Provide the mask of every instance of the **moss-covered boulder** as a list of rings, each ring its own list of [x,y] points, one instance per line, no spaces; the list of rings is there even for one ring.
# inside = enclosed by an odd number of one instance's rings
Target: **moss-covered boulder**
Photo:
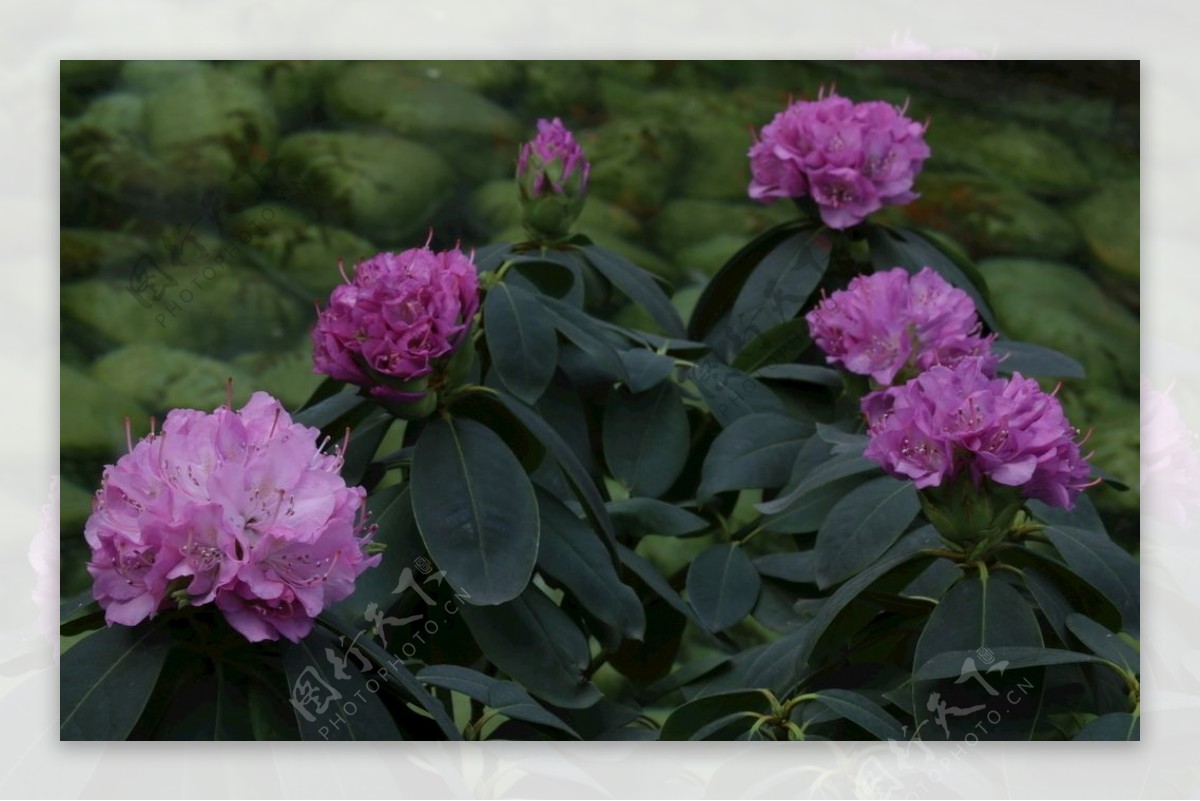
[[[251,376],[254,387],[268,392],[277,398],[288,408],[294,410],[300,407],[312,394],[326,376],[313,372],[311,339],[305,336],[296,347],[286,351],[272,350],[244,354],[233,360],[234,366]]]
[[[281,143],[278,169],[275,174],[278,196],[285,201],[296,202],[319,220],[351,230],[384,245],[398,243],[427,228],[432,217],[449,197],[454,185],[453,172],[437,153],[420,144],[388,135],[344,132],[305,132],[288,137]]]
[[[135,430],[142,430],[148,415],[146,408],[129,395],[100,382],[72,366],[62,364],[60,371],[60,449],[66,456],[105,458],[126,449],[125,418],[136,422]]]
[[[485,236],[490,237],[503,230],[520,226],[520,207],[516,182],[509,177],[486,183],[471,194],[466,206],[466,211],[472,228]],[[573,226],[574,230],[584,233],[607,232],[620,237],[632,238],[638,236],[642,227],[638,220],[623,208],[607,202],[597,197],[589,197],[585,204],[579,220]]]
[[[747,201],[734,203],[687,199],[673,200],[663,208],[654,225],[655,243],[662,252],[674,256],[721,235],[741,237],[743,245],[753,237],[780,223],[796,219],[799,214],[791,203],[779,202],[767,205]]]
[[[1140,273],[1140,181],[1134,180],[1114,183],[1082,202],[1072,210],[1072,217],[1077,223],[1090,250],[1105,273],[1127,284],[1138,285]]]
[[[577,137],[592,165],[589,188],[591,195],[610,201],[642,219],[653,218],[675,188],[677,174],[683,163],[684,140],[679,128],[669,123],[631,119],[615,119],[599,127],[580,132]]]
[[[99,275],[107,277],[124,276],[139,258],[149,255],[152,251],[150,243],[142,237],[117,231],[89,229],[62,228],[60,232],[60,269],[62,280],[69,281]]]
[[[227,399],[227,382],[232,379],[235,405],[245,402],[257,387],[250,374],[231,365],[193,352],[154,344],[136,344],[122,347],[108,353],[94,363],[90,371],[93,378],[114,390],[128,394],[153,412],[162,413],[174,408],[192,408],[209,411],[225,403]]]

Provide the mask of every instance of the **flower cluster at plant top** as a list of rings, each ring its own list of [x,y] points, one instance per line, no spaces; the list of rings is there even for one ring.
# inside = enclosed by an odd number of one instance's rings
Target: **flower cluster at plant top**
[[[817,205],[825,225],[839,229],[851,227],[884,205],[905,204],[918,197],[911,187],[931,151],[924,139],[925,126],[904,116],[904,110],[882,101],[855,103],[832,92],[814,101],[796,101],[764,127],[758,140],[749,150],[752,177],[748,195],[757,200],[810,197]]]
[[[84,534],[93,553],[88,568],[94,580],[93,595],[105,610],[108,624],[134,625],[182,601],[194,606],[215,603],[234,628],[253,641],[283,637],[296,642],[311,631],[314,617],[326,607],[351,595],[357,576],[381,559],[363,552],[372,532],[365,527],[365,490],[348,487],[340,475],[342,455],[324,453],[316,441],[319,431],[293,422],[279,402],[266,393],[257,391],[239,412],[223,406],[210,414],[186,408],[170,411],[160,432],[141,440],[113,465],[106,467]]]
[[[403,385],[431,375],[437,361],[453,352],[467,336],[479,304],[478,277],[471,259],[457,248],[437,253],[425,246],[396,253],[383,252],[356,265],[354,278],[335,288],[312,333],[314,348],[314,371],[370,389],[372,395],[382,400],[406,403],[422,399],[425,389]]]
[[[936,487],[966,471],[978,487],[985,477],[1001,485],[1021,488],[1023,496],[1068,509],[1088,482],[1090,468],[1075,438],[1079,432],[1070,425],[1056,396],[1042,391],[1036,381],[1015,374],[1009,379],[988,377],[978,357],[960,360],[954,367],[935,366],[905,384],[872,393],[862,400],[870,439],[864,455],[880,464],[892,476],[911,479],[918,488]]]
[[[870,376],[881,385],[889,385],[903,372],[916,373],[938,365],[952,366],[964,358],[979,357],[981,369],[990,377],[1000,359],[991,353],[992,336],[980,336],[981,325],[971,298],[963,291],[953,287],[928,266],[912,277],[904,268],[897,267],[887,271],[856,276],[845,289],[824,298],[806,317],[812,339],[826,354],[828,363],[840,365],[850,372]]]

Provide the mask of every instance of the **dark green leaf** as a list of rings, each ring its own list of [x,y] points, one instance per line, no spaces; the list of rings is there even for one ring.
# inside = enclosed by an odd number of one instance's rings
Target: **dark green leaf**
[[[702,533],[710,526],[709,522],[696,514],[669,503],[649,498],[630,498],[607,503],[607,509],[618,532],[630,537],[659,536],[680,537]]]
[[[1140,672],[1140,656],[1132,646],[1115,633],[1084,615],[1076,613],[1068,616],[1066,620],[1068,627],[1085,647],[1097,655],[1123,668],[1136,677]]]
[[[617,349],[606,337],[602,324],[581,311],[553,298],[539,297],[540,301],[549,311],[553,325],[561,334],[583,353],[590,367],[601,372],[616,381],[628,382],[628,376]]]
[[[60,626],[59,635],[64,636],[73,636],[88,630],[97,628],[104,624],[104,611],[94,599],[92,590],[88,589],[82,593],[69,599],[63,600],[60,605]]]
[[[866,237],[870,248],[871,260],[877,270],[888,270],[898,266],[913,274],[928,266],[940,274],[946,281],[970,295],[982,320],[994,331],[1000,330],[985,295],[987,285],[972,264],[964,257],[954,258],[948,253],[944,243],[936,243],[920,232],[909,229],[892,228],[876,224],[867,224]]]
[[[770,364],[756,369],[751,373],[752,377],[770,380],[794,382],[819,385],[839,392],[844,386],[844,380],[840,372],[830,368],[804,364]]]
[[[585,298],[585,283],[581,258],[575,249],[542,248],[529,251],[510,260],[512,265],[510,275],[515,274],[529,283],[530,288],[559,299],[577,308],[583,307]]]
[[[472,604],[491,605],[515,599],[528,584],[536,560],[539,528],[537,504],[532,485],[519,462],[497,434],[471,419],[434,419],[421,434],[415,452],[411,477],[413,512],[422,538],[431,556],[455,586],[467,590]]]
[[[705,459],[697,497],[702,501],[724,491],[756,488],[779,487],[787,482],[800,447],[813,433],[812,424],[775,413],[750,414],[736,419],[717,436]]]
[[[796,583],[815,583],[815,578],[813,553],[808,550],[798,552],[783,552],[766,554],[755,559],[753,563],[760,575],[777,578]]]
[[[671,357],[642,348],[633,348],[619,353],[628,374],[627,385],[631,392],[638,393],[644,392],[661,383],[671,376],[675,368],[675,360]]]
[[[370,404],[357,409],[351,416],[357,418],[350,426],[350,437],[347,449],[343,456],[342,476],[349,486],[353,486],[361,482],[382,441],[396,418],[384,409]],[[361,415],[357,412],[366,412]]]
[[[117,625],[99,629],[75,644],[62,654],[60,666],[60,740],[124,740],[134,727],[154,689],[171,646],[170,640],[156,620],[134,627]]]
[[[766,366],[783,366],[787,363],[792,362],[807,350],[813,344],[808,332],[808,323],[803,319],[793,319],[779,324],[768,329],[755,337],[745,345],[734,360],[733,367],[746,372],[752,372]]]
[[[1042,611],[1051,627],[1062,643],[1067,643],[1066,619],[1072,612],[1072,608],[1068,600],[1053,582],[1034,567],[1028,567],[1022,570],[1022,576],[1031,595]]]
[[[350,413],[368,401],[359,393],[357,387],[347,386],[339,392],[327,398],[292,415],[293,421],[307,426],[323,429],[336,420]]]
[[[764,715],[771,712],[771,700],[763,690],[743,690],[711,695],[688,702],[672,712],[665,722],[660,735],[660,741],[683,741],[701,738],[696,734],[713,722],[735,714],[746,712]],[[754,716],[746,716],[743,729],[749,729],[755,721]]]
[[[921,506],[913,482],[884,476],[867,482],[851,491],[832,508],[818,532],[814,551],[817,586],[825,589],[856,573],[876,560],[890,547],[915,518]]]
[[[740,417],[757,412],[783,412],[783,402],[764,385],[742,372],[727,366],[710,357],[698,362],[692,370],[690,375],[717,421],[723,426],[727,426]]]
[[[285,648],[283,659],[292,705],[302,738],[306,740],[399,740],[403,738],[391,714],[377,694],[382,685],[368,662],[365,672],[362,664],[348,653],[352,645],[361,649],[362,640],[338,636],[318,626],[306,639]],[[371,692],[368,678],[372,681],[375,691]]]
[[[1134,715],[1127,713],[1109,713],[1096,718],[1082,728],[1073,739],[1077,741],[1140,741],[1140,715]]]
[[[999,372],[1007,374],[1018,372],[1027,377],[1044,378],[1085,378],[1085,370],[1078,361],[1054,350],[1033,344],[998,338],[992,345],[993,352],[1004,357],[998,367]]]
[[[647,587],[667,603],[673,609],[698,626],[703,626],[691,608],[670,585],[667,581],[650,562],[625,546],[618,544],[617,550],[621,563],[646,584]]]
[[[753,608],[757,600],[761,582],[758,572],[740,547],[724,544],[719,544],[710,547],[696,557],[688,569],[686,587],[690,604],[705,627],[714,632],[723,630],[742,620]]]
[[[767,688],[781,698],[806,670],[803,654],[807,637],[807,630],[803,628],[764,645],[752,647],[733,656],[729,668],[716,673],[700,682],[695,697],[708,696],[720,693],[749,688]]]
[[[599,620],[613,627],[627,637],[641,639],[645,630],[645,615],[639,599],[632,589],[620,581],[611,555],[586,522],[577,517],[556,498],[543,490],[538,490],[538,507],[541,520],[541,537],[538,559],[539,567],[567,588],[579,603]]]
[[[1136,636],[1140,626],[1140,576],[1138,564],[1130,555],[1103,534],[1070,526],[1049,525],[1043,530],[1070,569],[1106,596],[1117,608],[1121,615],[1123,628]]]
[[[587,638],[561,610],[535,586],[531,585],[517,599],[498,606],[462,606],[461,613],[487,659],[535,695],[554,705],[569,708],[583,708],[595,703],[601,696],[600,691],[583,676],[591,658]]]
[[[417,674],[417,678],[424,683],[453,690],[475,700],[509,718],[549,727],[562,731],[578,739],[579,735],[559,718],[538,704],[524,689],[514,682],[496,679],[471,669],[455,665],[436,665],[425,668]]]
[[[831,509],[847,494],[863,482],[864,474],[859,474],[843,478],[807,491],[797,498],[783,511],[764,517],[762,523],[764,531],[788,534],[810,533],[818,531]]]
[[[364,572],[356,579],[354,593],[335,607],[350,617],[357,617],[373,602],[382,610],[390,605],[397,578],[405,567],[411,568],[415,560],[427,554],[414,518],[409,485],[394,485],[378,490],[368,497],[367,506],[371,514],[370,519],[377,529],[373,540],[385,546],[379,565]]]
[[[155,733],[155,740],[224,741],[252,740],[256,737],[248,712],[248,690],[257,685],[250,682],[249,676],[217,660],[213,669],[196,679],[176,687],[164,714],[162,724]]]
[[[785,511],[811,491],[846,477],[879,470],[879,464],[860,455],[846,454],[833,457],[813,470],[793,489],[780,497],[767,502],[757,504],[756,509],[765,514],[774,514]]]
[[[1029,646],[1005,646],[991,649],[994,664],[1005,663],[1005,670],[1015,670],[1024,668],[1085,663],[1107,664],[1106,660],[1091,654]],[[980,662],[978,649],[944,651],[923,663],[917,662],[919,666],[914,673],[914,679],[918,681],[961,677],[965,660],[970,659]]]
[[[816,427],[817,435],[824,441],[832,445],[832,452],[836,455],[861,455],[864,451],[869,442],[869,437],[864,434],[852,433],[830,425],[818,423]]]
[[[828,268],[832,246],[831,234],[823,228],[801,230],[784,240],[761,259],[746,280],[733,305],[730,315],[732,340],[737,344],[751,342],[765,332],[793,318],[807,302]]]
[[[615,477],[635,495],[657,497],[668,490],[679,476],[686,462],[689,445],[689,425],[678,386],[668,381],[644,393],[632,394],[620,390],[610,399],[605,410],[602,431],[606,462]]]
[[[615,548],[616,536],[602,497],[588,472],[566,441],[537,413],[514,398],[502,394],[497,397],[527,428],[532,435],[541,442],[552,455],[573,487],[594,527],[603,534],[609,547]]]
[[[691,314],[688,327],[688,338],[695,340],[705,339],[716,324],[729,310],[729,298],[736,298],[750,275],[765,255],[796,232],[806,229],[816,229],[817,224],[798,221],[789,221],[762,233],[732,256],[707,283]]]
[[[908,739],[905,731],[897,720],[877,704],[865,696],[851,691],[835,689],[824,689],[815,693],[815,700],[822,704],[835,714],[850,721],[881,740],[889,740],[902,741]]]
[[[558,361],[558,346],[554,327],[542,306],[525,289],[500,282],[488,291],[484,303],[484,330],[492,363],[504,385],[515,395],[528,403],[534,403],[545,390],[553,375]]]
[[[584,246],[582,249],[590,263],[618,289],[637,304],[644,308],[669,336],[682,338],[686,335],[683,321],[668,297],[657,284],[651,275],[619,254],[596,246]]]
[[[999,648],[1015,646],[1036,648],[1042,645],[1040,629],[1032,611],[1019,593],[1008,582],[976,575],[964,579],[950,589],[938,604],[925,627],[917,644],[914,663],[921,666],[942,652],[990,649],[994,652]]]

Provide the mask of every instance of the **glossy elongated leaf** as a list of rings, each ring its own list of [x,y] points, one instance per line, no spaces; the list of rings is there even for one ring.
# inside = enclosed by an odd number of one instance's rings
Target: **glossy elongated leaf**
[[[335,607],[348,616],[356,617],[373,602],[381,609],[389,607],[398,576],[405,567],[411,568],[417,558],[425,556],[426,552],[413,514],[411,493],[408,485],[393,485],[377,491],[367,498],[367,506],[376,529],[374,541],[385,546],[378,567],[363,572],[356,580],[354,593]]]
[[[636,496],[658,497],[668,490],[679,476],[686,462],[689,445],[689,425],[678,386],[667,381],[644,393],[632,394],[620,391],[611,398],[605,410],[602,431],[605,459],[614,476]]]
[[[730,329],[734,343],[748,343],[769,330],[793,318],[806,303],[828,268],[832,246],[831,234],[823,228],[800,230],[784,240],[763,257],[748,277],[737,296],[730,313]]]
[[[358,408],[351,413],[350,438],[343,460],[341,474],[349,486],[361,483],[384,438],[397,419],[384,409],[369,404]]]
[[[783,402],[764,385],[743,372],[727,366],[711,358],[707,358],[697,363],[690,375],[718,423],[726,427],[740,417],[758,412],[783,412]]]
[[[812,551],[770,553],[753,559],[753,564],[761,575],[798,583],[815,583],[814,557]]]
[[[538,490],[538,505],[541,522],[541,539],[537,562],[541,569],[570,590],[574,598],[595,617],[630,638],[641,639],[645,631],[645,613],[635,592],[620,581],[612,556],[590,526],[567,508],[559,500],[543,490]]]
[[[785,511],[811,491],[846,477],[880,470],[878,464],[859,455],[845,454],[832,457],[809,472],[795,488],[773,500],[757,504],[756,509],[765,514],[774,514]]]
[[[1033,344],[998,338],[992,345],[993,352],[1004,357],[998,367],[999,372],[1009,374],[1019,371],[1024,377],[1049,378],[1085,378],[1085,371],[1082,365],[1074,359],[1057,351]]]
[[[651,275],[618,253],[588,244],[581,248],[589,262],[620,291],[648,312],[655,321],[669,336],[683,338],[686,334],[684,324],[673,304]]]
[[[703,500],[721,492],[737,489],[779,487],[787,482],[800,447],[814,433],[812,424],[775,413],[756,413],[737,418],[716,437],[705,459],[697,498]]]
[[[331,423],[355,410],[360,406],[367,403],[367,399],[360,394],[357,387],[349,386],[312,405],[308,406],[292,415],[293,421],[308,426],[323,429]]]
[[[1104,534],[1071,526],[1049,525],[1043,530],[1070,569],[1106,596],[1117,608],[1121,616],[1123,629],[1137,635],[1140,628],[1140,572],[1137,564],[1130,555],[1114,543]]]
[[[801,628],[772,642],[745,650],[733,656],[728,668],[705,677],[694,686],[694,697],[700,697],[753,687],[768,689],[781,699],[808,669],[801,659],[807,636],[806,628]]]
[[[1127,713],[1109,713],[1096,718],[1084,726],[1075,736],[1072,740],[1081,741],[1140,741],[1140,716]]]
[[[906,739],[905,730],[897,720],[872,700],[856,692],[837,689],[825,689],[816,692],[814,700],[828,708],[833,713],[852,722],[879,739],[900,741]]]
[[[171,641],[158,622],[152,621],[136,627],[114,626],[97,629],[62,654],[60,665],[60,740],[124,740],[134,727],[154,689],[171,647]]]
[[[734,368],[750,373],[762,367],[792,362],[807,350],[813,344],[808,332],[808,323],[803,319],[794,319],[785,321],[762,332],[749,341],[738,354],[733,363]]]
[[[817,224],[797,220],[784,223],[762,233],[735,253],[708,282],[697,301],[689,320],[688,337],[694,340],[705,340],[719,320],[727,314],[729,298],[736,298],[751,273],[766,254],[799,231],[817,229]]]
[[[675,360],[671,357],[643,348],[635,348],[619,353],[627,372],[627,385],[631,392],[638,393],[644,392],[661,383],[671,376],[675,368]]]
[[[990,649],[994,664],[1005,663],[1005,670],[1073,664],[1108,664],[1106,660],[1093,654],[1028,646],[1005,646]],[[914,679],[919,681],[962,677],[965,660],[971,659],[978,665],[982,664],[978,649],[944,651],[923,663],[915,663]]]
[[[1022,577],[1028,590],[1061,642],[1067,643],[1067,632],[1066,619],[1074,612],[1068,600],[1053,582],[1034,567],[1026,567],[1022,572]]]
[[[761,585],[761,580],[757,570],[741,548],[726,544],[717,544],[700,553],[689,567],[686,585],[688,600],[701,622],[711,631],[721,631],[742,620],[754,608]]]
[[[518,598],[498,606],[462,606],[461,613],[487,659],[535,695],[554,705],[572,709],[590,706],[601,697],[600,691],[583,676],[591,658],[587,638],[561,610],[535,586],[530,585]]]
[[[656,499],[646,498],[629,498],[608,502],[607,508],[617,532],[633,537],[657,536],[680,537],[699,534],[711,526],[706,519],[679,507]]]
[[[529,582],[537,556],[539,528],[537,504],[531,482],[503,440],[488,428],[472,420],[439,418],[432,421],[422,433],[414,455],[411,480],[413,509],[418,529],[429,553],[454,584],[468,591],[472,604],[493,605],[516,599]]]
[[[739,713],[753,713],[744,718],[743,729],[748,730],[755,723],[755,716],[768,714],[771,710],[771,700],[763,690],[740,690],[711,695],[686,703],[671,713],[663,725],[659,740],[670,741],[683,741],[704,738],[696,736],[709,724]]]
[[[870,248],[871,260],[877,270],[886,270],[899,266],[914,274],[927,266],[939,273],[946,281],[970,295],[982,320],[994,331],[1000,331],[986,295],[986,283],[973,264],[961,254],[952,253],[947,243],[933,240],[929,234],[910,229],[894,228],[872,223],[866,226],[866,238]]]
[[[577,251],[572,249],[542,248],[528,251],[511,259],[512,266],[511,270],[539,291],[580,309],[584,305],[585,291],[584,266]]]
[[[524,289],[501,282],[493,286],[487,293],[484,303],[484,330],[492,363],[505,387],[515,395],[528,403],[534,403],[545,390],[553,375],[558,361],[558,349],[555,329],[541,304]]]
[[[1070,630],[1088,650],[1136,675],[1140,673],[1140,656],[1132,646],[1115,633],[1084,615],[1076,613],[1068,616],[1066,622]]]
[[[993,651],[1001,647],[1040,647],[1042,643],[1041,633],[1033,613],[1018,592],[1006,582],[977,575],[963,579],[948,591],[934,610],[917,643],[914,664],[921,666],[940,653],[989,649]]]
[[[255,740],[255,733],[247,714],[248,690],[258,686],[248,675],[218,659],[200,675],[178,683],[166,690],[167,681],[160,682],[155,693],[168,692],[160,722],[153,734],[154,740],[220,741]],[[170,674],[171,666],[169,662],[165,672]]]
[[[329,629],[331,635],[337,634],[339,644],[353,642],[377,667],[376,675],[393,686],[409,700],[421,706],[446,737],[451,740],[461,740],[462,736],[447,713],[443,705],[433,698],[400,658],[392,655],[373,638],[365,635],[361,628],[351,624],[348,620],[335,612],[327,610],[318,619],[319,624]],[[458,592],[455,599],[464,597]]]
[[[424,683],[458,692],[481,703],[506,717],[556,729],[578,739],[579,735],[566,723],[540,705],[519,685],[513,682],[497,679],[471,669],[455,665],[435,665],[422,669],[416,677]]]
[[[617,348],[606,336],[603,325],[583,312],[561,301],[542,296],[538,299],[549,312],[555,329],[580,350],[587,360],[590,368],[601,372],[615,380],[628,383],[628,376]]]
[[[862,484],[865,477],[861,474],[848,477],[814,488],[795,500],[789,507],[782,511],[763,518],[762,524],[765,531],[788,534],[812,533],[818,531],[833,506],[856,487]]]
[[[501,393],[498,398],[526,427],[532,435],[542,443],[555,459],[583,505],[585,512],[597,530],[603,534],[609,547],[615,551],[616,541],[615,531],[601,495],[590,475],[570,446],[540,415],[516,399]]]
[[[97,628],[104,624],[104,611],[94,599],[92,590],[88,588],[85,592],[60,602],[60,635],[66,637],[73,636],[88,630]]]
[[[318,625],[308,637],[287,647],[284,652],[283,663],[293,708],[302,738],[306,740],[399,740],[404,739],[391,714],[377,693],[382,684],[371,668],[364,672],[360,664],[351,658],[344,666],[334,665],[330,655],[337,659],[346,657],[350,641],[340,642],[337,636]],[[372,693],[367,679],[372,680],[376,690]]]
[[[816,427],[816,433],[824,441],[830,444],[835,455],[862,455],[869,442],[869,437],[865,434],[854,433],[829,425],[818,423]]]
[[[750,373],[751,377],[784,382],[792,382],[816,385],[832,390],[839,391],[844,387],[844,380],[840,372],[830,368],[804,364],[769,364],[757,368]]]
[[[662,599],[673,609],[698,626],[703,626],[689,604],[684,601],[650,562],[625,546],[617,544],[617,552],[621,563],[646,584],[649,589]]]
[[[921,506],[913,483],[885,476],[868,481],[851,491],[832,508],[818,532],[814,548],[815,572],[818,587],[824,589],[856,573],[876,560],[893,544],[915,518]]]

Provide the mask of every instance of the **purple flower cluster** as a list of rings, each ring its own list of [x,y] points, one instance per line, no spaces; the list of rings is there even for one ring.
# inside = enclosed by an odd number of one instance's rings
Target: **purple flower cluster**
[[[141,440],[114,464],[106,467],[84,533],[93,554],[87,568],[94,581],[93,594],[105,610],[107,622],[132,626],[174,604],[216,605],[234,628],[251,641],[285,638],[296,642],[310,632],[317,613],[352,594],[357,576],[381,559],[363,552],[371,533],[364,530],[365,490],[348,487],[339,474],[343,458],[317,447],[318,430],[294,423],[277,400],[258,391],[240,411],[222,407],[211,414],[189,409],[171,410],[160,432]]]
[[[978,487],[985,478],[1002,485],[1021,488],[1023,496],[1068,509],[1088,482],[1090,467],[1080,451],[1076,430],[1069,424],[1056,397],[1041,390],[1036,381],[1014,374],[1011,379],[992,378],[981,368],[980,359],[963,359],[953,367],[936,365],[904,385],[868,394],[861,403],[867,419],[870,439],[864,455],[880,464],[890,475],[913,480],[918,488],[937,487],[965,472]]]
[[[832,92],[815,101],[796,101],[764,127],[758,140],[749,150],[752,178],[749,188],[749,196],[762,202],[782,198],[812,197],[825,224],[836,229],[850,228],[884,205],[905,204],[918,197],[912,190],[913,182],[931,152],[924,139],[924,126],[904,116],[904,110],[882,101],[855,103]]]
[[[550,121],[541,118],[537,123],[538,133],[534,139],[525,143],[519,153],[517,175],[519,181],[532,197],[539,197],[548,187],[554,194],[563,194],[574,177],[579,182],[574,190],[578,195],[586,191],[590,169],[590,165],[582,149],[558,117]]]
[[[927,267],[911,277],[903,268],[897,267],[890,270],[853,278],[846,289],[834,292],[806,315],[811,337],[826,354],[828,363],[840,365],[850,372],[870,376],[881,385],[888,385],[904,371],[915,373],[939,365],[952,366],[967,357],[980,357],[983,372],[993,374],[999,358],[991,354],[992,336],[980,336],[981,326],[972,300],[966,293],[948,284],[938,273]]]
[[[382,400],[403,403],[418,401],[425,395],[424,390],[401,385],[429,376],[437,361],[455,351],[468,333],[479,304],[477,274],[472,261],[457,248],[437,253],[424,246],[397,253],[383,252],[356,265],[354,278],[335,288],[326,309],[322,310],[312,334],[314,345],[314,372],[369,388],[372,395]]]

